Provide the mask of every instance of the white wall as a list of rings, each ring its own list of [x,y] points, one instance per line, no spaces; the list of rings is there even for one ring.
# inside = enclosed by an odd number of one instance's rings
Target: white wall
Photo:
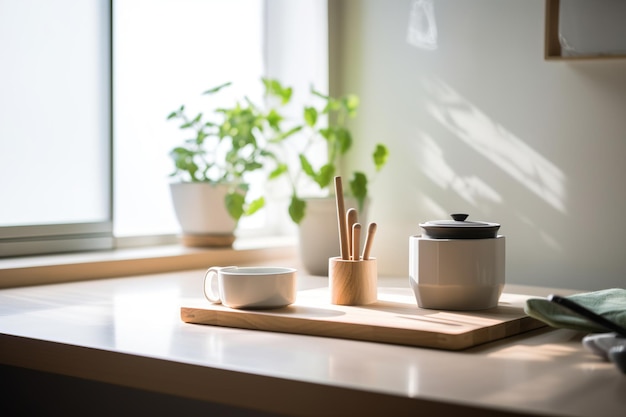
[[[438,37],[436,50],[421,49],[406,42],[413,0],[375,1],[347,0],[333,4],[331,11],[339,14],[341,59],[332,66],[340,68],[339,90],[360,94],[362,108],[353,130],[358,149],[349,164],[368,158],[374,142],[385,141],[391,149],[390,163],[371,186],[373,201],[370,218],[380,224],[375,249],[381,274],[408,275],[408,236],[418,233],[419,222],[444,218],[451,212],[469,212],[471,219],[499,222],[507,241],[507,282],[591,290],[616,286],[626,287],[626,102],[626,59],[577,62],[548,62],[543,59],[544,1],[488,0],[433,0]]]

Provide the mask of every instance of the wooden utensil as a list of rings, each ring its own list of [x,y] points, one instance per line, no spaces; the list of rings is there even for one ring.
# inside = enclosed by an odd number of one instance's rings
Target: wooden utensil
[[[364,259],[362,260],[368,260],[370,255],[371,250],[373,243],[374,238],[377,228],[377,224],[373,222],[369,224],[366,237],[365,245],[362,258]]]
[[[343,194],[343,190],[342,181],[340,176],[336,176],[334,179],[336,199],[337,214],[339,227],[340,248],[341,258],[344,260],[349,260],[349,249],[347,228],[345,210],[345,206]]]
[[[361,227],[361,223],[354,223],[352,227],[352,260],[356,261],[360,261],[360,245]]]
[[[349,208],[346,214],[347,229],[348,235],[349,255],[350,259],[358,260],[358,255],[358,251],[354,252],[352,241],[353,243],[353,226],[357,223],[358,219],[358,214],[356,208]],[[355,252],[357,256],[355,259]]]

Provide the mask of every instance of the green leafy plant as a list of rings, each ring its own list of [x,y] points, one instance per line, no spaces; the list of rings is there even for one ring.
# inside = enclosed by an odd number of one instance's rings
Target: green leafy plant
[[[275,115],[262,113],[247,97],[241,102],[237,101],[232,107],[214,108],[209,119],[202,112],[193,117],[188,116],[184,105],[167,115],[167,120],[179,121],[181,130],[192,135],[181,144],[172,149],[169,154],[174,163],[175,169],[171,176],[183,182],[202,182],[214,184],[229,184],[230,188],[224,202],[230,216],[237,221],[244,215],[251,215],[263,207],[265,203],[264,196],[252,201],[246,201],[248,186],[244,179],[245,174],[263,168],[266,157],[271,156],[264,148],[263,131],[276,124]],[[202,94],[213,95],[232,84],[229,82],[207,90]]]
[[[291,185],[291,199],[288,210],[292,220],[298,225],[306,215],[306,200],[298,193],[303,180],[313,181],[321,190],[328,189],[331,195],[334,191],[331,186],[334,178],[338,173],[338,168],[342,158],[354,147],[353,136],[347,126],[348,119],[356,117],[360,99],[355,95],[351,94],[336,98],[321,93],[311,88],[312,98],[320,104],[314,105],[306,105],[301,112],[302,120],[296,122],[294,127],[270,139],[269,144],[281,147],[283,152],[275,152],[283,155],[296,152],[297,166],[290,169],[286,156],[276,161],[277,167],[270,175],[270,179],[286,175]],[[361,211],[368,194],[369,177],[362,171],[354,171],[349,180],[349,192],[356,199]],[[289,103],[292,91],[276,80],[264,79],[267,95],[279,98],[281,107]],[[389,154],[388,149],[384,144],[377,143],[371,156],[376,174],[386,165]],[[325,143],[327,152],[325,161],[316,167],[307,155],[311,148],[321,142]],[[305,144],[299,148],[288,139],[301,130],[305,136]],[[283,120],[278,111],[274,108],[275,119],[279,121]],[[271,157],[276,158],[273,152]],[[277,122],[276,127],[280,130]]]

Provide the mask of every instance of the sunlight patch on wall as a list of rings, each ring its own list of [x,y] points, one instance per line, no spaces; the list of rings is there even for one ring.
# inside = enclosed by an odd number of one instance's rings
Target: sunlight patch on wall
[[[407,43],[420,49],[429,50],[434,50],[438,48],[438,35],[435,17],[433,0],[414,0],[411,5],[411,8],[407,33]]]
[[[450,189],[454,191],[463,199],[475,207],[481,207],[481,202],[496,203],[502,203],[502,198],[499,193],[482,180],[475,175],[467,176],[460,175],[454,170],[453,166],[446,161],[444,153],[440,145],[430,136],[422,135],[421,154],[423,158],[420,164],[423,173],[436,184],[445,189]]]
[[[428,112],[446,128],[470,147],[490,161],[552,207],[562,213],[566,213],[565,202],[565,177],[562,171],[501,125],[497,123],[444,82],[436,77],[425,82],[425,89],[431,96],[432,102],[427,105]]]

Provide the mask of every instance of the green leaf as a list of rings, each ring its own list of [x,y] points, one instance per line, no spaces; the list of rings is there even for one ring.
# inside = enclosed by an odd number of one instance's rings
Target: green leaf
[[[184,155],[193,154],[191,151],[183,147],[175,147],[175,148],[171,150],[170,155],[175,156],[179,156]]]
[[[331,128],[330,127],[328,128],[323,128],[319,130],[319,132],[327,141],[331,140],[331,137],[334,138],[335,131]]]
[[[315,180],[316,179],[316,175],[314,170],[312,166],[304,154],[299,154],[300,164],[301,162],[301,167],[304,173]]]
[[[280,96],[283,89],[282,85],[279,81],[275,79],[271,79],[270,82],[270,90],[272,93]]]
[[[197,133],[196,139],[195,141],[198,145],[202,145],[204,141],[204,140],[208,135],[203,130],[199,130]]]
[[[290,87],[287,88],[282,90],[281,94],[282,102],[281,100],[282,105],[286,105],[290,100],[292,95],[293,89]]]
[[[281,100],[281,104],[284,105],[290,101],[293,91],[292,87],[284,87],[278,80],[274,79],[263,78],[262,80],[266,89],[266,93],[280,98]]]
[[[233,82],[228,82],[223,84],[205,91],[203,94],[213,94],[217,92],[226,87],[230,86],[232,83]]]
[[[176,169],[175,173],[178,174],[182,171],[188,173],[189,177],[188,179],[193,181],[197,180],[196,174],[199,170],[199,166],[195,162],[193,158],[197,154],[192,151],[182,147],[176,147],[169,153],[174,162],[175,168]]]
[[[326,164],[321,167],[319,173],[316,173],[312,166],[304,154],[299,155],[302,171],[308,176],[322,188],[327,187],[333,179],[335,171],[335,166],[331,163]]]
[[[262,168],[263,166],[264,165],[259,162],[255,161],[245,162],[245,171],[248,172],[256,170]]]
[[[169,120],[178,116],[178,112],[174,111],[175,112],[171,112],[167,117],[167,120]]]
[[[244,213],[244,209],[245,197],[243,194],[236,192],[229,192],[225,197],[225,204],[228,212],[231,217],[237,221],[239,220]]]
[[[288,166],[285,164],[279,164],[269,175],[268,179],[272,180],[280,176],[288,170]]]
[[[306,209],[306,202],[303,200],[298,198],[297,196],[293,195],[288,209],[289,214],[293,222],[299,225],[305,215]]]
[[[323,111],[323,113],[329,113],[333,111],[336,111],[340,109],[342,105],[340,101],[331,97],[329,97],[326,105]]]
[[[273,109],[267,114],[266,118],[270,126],[276,130],[279,130],[279,125],[283,118],[275,109]]]
[[[266,149],[260,149],[259,151],[259,155],[265,157],[269,158],[273,160],[277,160],[277,159],[276,155],[272,152]]]
[[[326,188],[330,184],[334,177],[335,170],[335,166],[329,163],[322,166],[318,175],[317,174],[315,180],[320,187],[321,188]]]
[[[377,171],[381,171],[379,170],[386,164],[389,154],[388,148],[385,145],[378,143],[373,154],[373,160]]]
[[[302,130],[303,126],[297,126],[289,130],[278,135],[270,140],[270,143],[277,143],[281,142],[289,137],[294,134]]]
[[[312,107],[305,107],[304,110],[304,118],[307,125],[311,127],[315,126],[317,119],[318,113],[316,109]]]
[[[357,200],[359,207],[359,211],[362,211],[363,209],[364,202],[367,196],[368,191],[367,188],[367,178],[364,173],[359,172],[355,172],[353,178],[350,182],[350,189],[352,194]]]
[[[354,95],[347,95],[342,99],[342,103],[347,112],[350,117],[355,117],[359,106],[359,100],[358,96]]]
[[[245,215],[251,215],[258,211],[260,209],[264,207],[265,203],[265,199],[261,197],[251,202],[247,207],[246,212],[245,210]]]
[[[351,134],[347,129],[343,128],[337,128],[336,131],[337,140],[337,144],[340,154],[344,154],[351,148],[352,144],[352,138]]]

